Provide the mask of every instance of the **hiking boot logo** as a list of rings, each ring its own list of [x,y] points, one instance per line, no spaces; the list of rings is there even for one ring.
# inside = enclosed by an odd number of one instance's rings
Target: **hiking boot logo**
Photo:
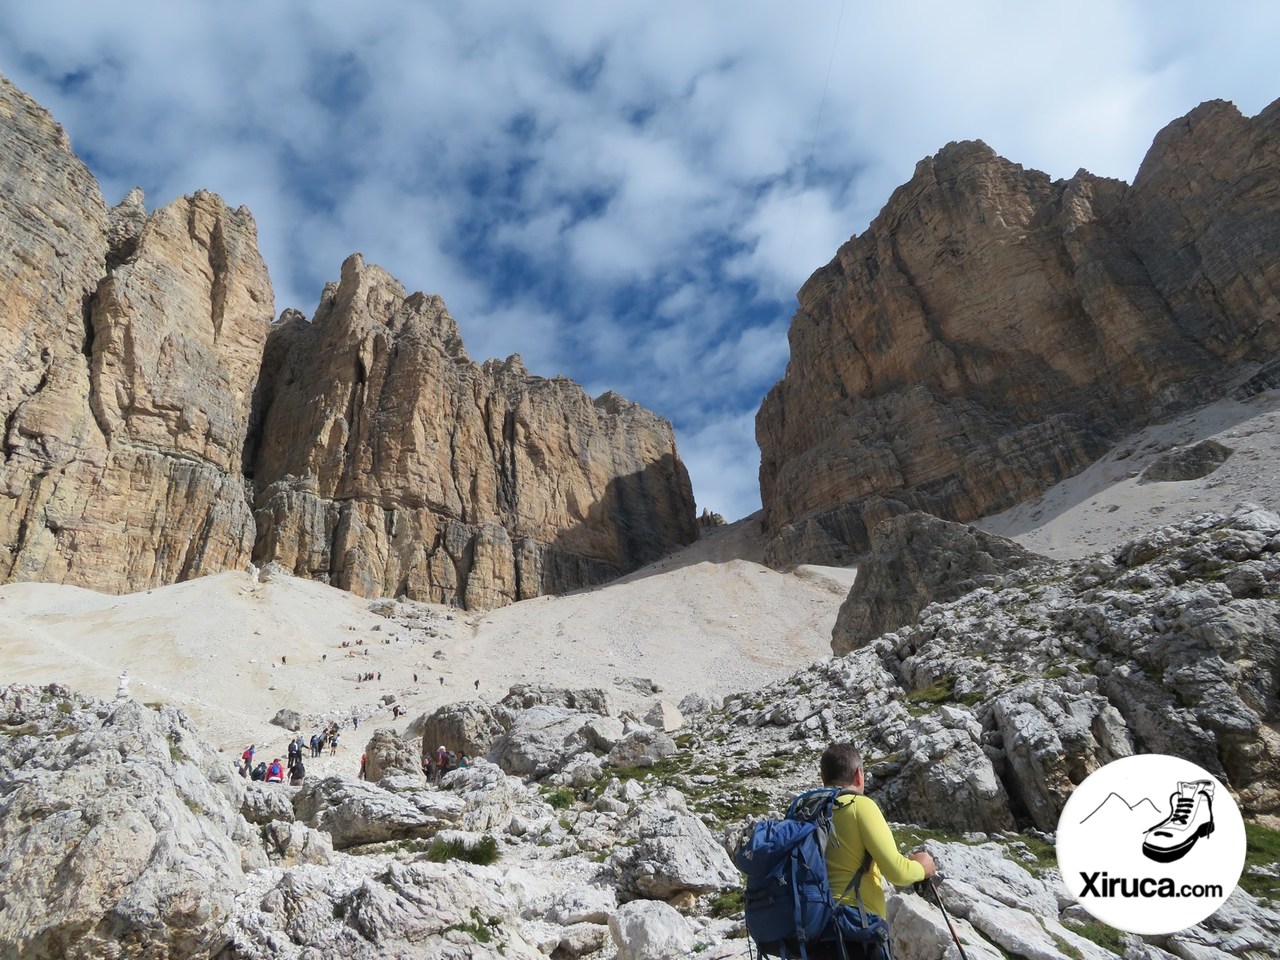
[[[1163,863],[1177,861],[1190,852],[1200,838],[1209,836],[1214,832],[1213,799],[1214,783],[1208,779],[1189,782],[1179,782],[1178,788],[1170,797],[1170,813],[1165,819],[1145,831],[1142,852],[1149,859]]]

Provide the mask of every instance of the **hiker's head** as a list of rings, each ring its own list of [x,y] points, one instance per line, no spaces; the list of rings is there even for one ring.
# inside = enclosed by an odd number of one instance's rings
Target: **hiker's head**
[[[820,772],[824,785],[848,787],[861,786],[856,781],[862,781],[862,755],[857,746],[851,742],[838,742],[830,745],[825,749],[820,761]]]

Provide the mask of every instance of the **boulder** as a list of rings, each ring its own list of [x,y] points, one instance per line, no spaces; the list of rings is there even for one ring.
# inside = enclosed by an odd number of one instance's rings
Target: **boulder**
[[[581,712],[598,714],[605,717],[613,715],[607,694],[599,688],[571,689],[534,684],[518,684],[511,687],[506,697],[501,701],[501,705],[512,711],[528,709],[535,706],[546,706],[561,707]]]
[[[832,650],[838,657],[860,647],[879,635],[912,624],[921,610],[932,603],[953,600],[983,586],[997,584],[1011,571],[1047,565],[1051,562],[1010,541],[963,524],[949,522],[915,511],[879,523],[872,534],[870,555],[860,563],[856,580],[838,614],[832,634]]]
[[[643,718],[645,723],[652,727],[665,733],[669,733],[679,729],[684,725],[685,720],[679,709],[668,701],[660,700],[652,706]]]
[[[512,723],[512,713],[506,707],[495,707],[478,700],[445,704],[430,714],[425,714],[410,724],[405,736],[422,738],[422,756],[435,755],[439,744],[472,757],[486,755],[497,740],[505,733]]]
[[[334,850],[329,835],[296,822],[272,821],[264,826],[263,839],[269,858],[272,862],[286,867],[300,865],[326,865],[333,861]]]
[[[617,767],[649,767],[666,757],[673,755],[677,749],[675,742],[663,732],[649,728],[638,728],[617,743],[609,753],[607,759],[609,765]]]
[[[171,707],[155,710],[128,698],[107,705],[55,685],[42,688],[16,685],[0,689],[0,865],[0,952],[35,959],[73,956],[115,956],[124,947],[133,955],[153,957],[206,956],[222,948],[237,895],[246,885],[245,869],[267,864],[256,834],[241,816],[244,783],[221,757],[198,737],[186,716]]]
[[[584,727],[600,717],[561,707],[537,706],[518,713],[509,730],[496,741],[487,758],[509,774],[540,778],[560,769],[568,759],[586,747],[586,739],[582,732]]]
[[[673,789],[665,789],[647,796],[633,807],[619,826],[618,835],[623,841],[607,861],[615,873],[620,896],[626,898],[649,898],[665,900],[687,891],[698,895],[738,887],[742,879],[728,855],[699,818],[690,812],[681,794]]]
[[[1213,473],[1234,453],[1234,449],[1212,439],[1173,449],[1159,456],[1142,471],[1138,482],[1176,482],[1200,479]]]
[[[294,710],[282,708],[275,715],[270,722],[274,725],[279,726],[292,732],[296,732],[300,730],[302,725],[302,719],[300,714]]]
[[[405,777],[422,781],[421,757],[417,748],[390,728],[378,728],[373,734],[364,749],[366,766],[365,779],[375,783],[389,777]]]
[[[721,704],[700,693],[694,692],[687,695],[680,700],[677,708],[682,716],[687,717],[711,712],[719,708]]]
[[[462,805],[457,799],[437,791],[425,791],[415,794],[394,794],[369,783],[332,776],[305,783],[294,798],[294,811],[297,820],[329,834],[335,850],[344,850],[354,846],[404,839],[426,838],[455,825]]]
[[[244,796],[241,808],[242,814],[250,824],[263,825],[276,821],[291,822],[294,818],[293,799],[296,789],[280,784],[268,784],[258,781],[246,780],[244,784]]]
[[[651,900],[635,900],[620,907],[609,918],[609,931],[617,950],[617,960],[668,960],[691,955],[694,944],[694,936],[686,920],[673,908],[662,902]]]

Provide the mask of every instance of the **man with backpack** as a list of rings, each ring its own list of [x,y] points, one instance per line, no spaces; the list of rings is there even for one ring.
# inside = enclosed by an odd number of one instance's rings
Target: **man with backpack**
[[[747,878],[744,900],[747,928],[763,956],[809,960],[889,960],[891,949],[881,878],[897,884],[915,883],[935,874],[935,863],[927,853],[900,856],[890,830],[875,802],[863,795],[866,781],[860,751],[851,743],[831,744],[822,755],[820,769],[825,788],[804,793],[793,799],[785,817],[755,824],[733,858]]]
[[[934,876],[937,868],[928,852],[921,851],[904,856],[899,853],[892,833],[876,802],[864,795],[866,777],[859,749],[851,742],[828,745],[820,760],[820,772],[825,785],[849,792],[836,796],[832,818],[832,842],[828,843],[826,858],[829,883],[833,892],[844,891],[836,894],[836,903],[852,905],[859,891],[867,909],[881,916],[885,916],[886,906],[881,877],[898,886],[906,886]],[[860,891],[851,890],[850,883],[869,855],[871,863],[860,878]]]

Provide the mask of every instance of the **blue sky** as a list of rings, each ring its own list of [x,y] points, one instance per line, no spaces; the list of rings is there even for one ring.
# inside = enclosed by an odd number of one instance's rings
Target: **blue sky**
[[[475,359],[521,353],[534,374],[571,376],[594,395],[611,388],[673,420],[699,503],[734,519],[759,508],[753,417],[764,393],[786,370],[788,327],[799,285],[872,218],[919,161],[953,139],[983,139],[1012,160],[1065,178],[1080,168],[1130,181],[1155,132],[1205,99],[1230,99],[1251,116],[1280,95],[1280,5],[1271,2],[871,3],[850,0],[694,2],[327,2],[119,3],[0,0],[0,69],[53,112],[113,203],[141,184],[150,208],[205,187],[254,212],[278,308],[312,312],[323,284],[355,250],[389,270],[409,288],[443,295]]]

